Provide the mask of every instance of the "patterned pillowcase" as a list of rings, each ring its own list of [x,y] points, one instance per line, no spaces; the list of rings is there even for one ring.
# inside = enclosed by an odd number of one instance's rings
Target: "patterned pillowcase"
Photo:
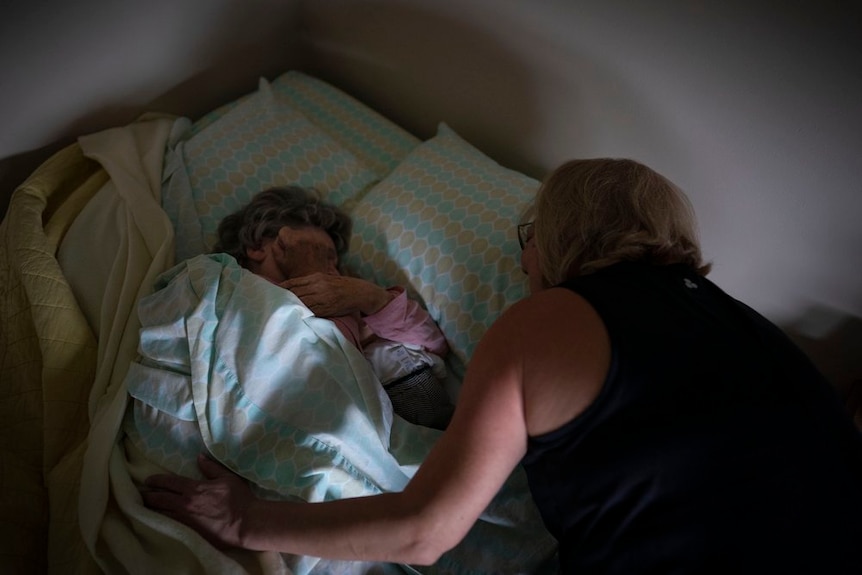
[[[301,112],[313,123],[323,130],[377,174],[381,179],[390,173],[421,141],[399,126],[356,99],[322,80],[297,71],[288,71],[271,82],[273,91],[287,99],[294,108]]]
[[[437,135],[419,146],[384,180],[371,189],[353,208],[354,233],[344,263],[362,277],[384,285],[403,284],[423,302],[444,333],[456,357],[466,364],[480,338],[505,308],[527,294],[527,280],[520,267],[520,252],[516,229],[519,218],[534,197],[539,182],[520,173],[502,167],[466,142],[445,124],[440,124]]]
[[[198,222],[203,245],[184,253],[178,251],[178,258],[183,259],[212,248],[215,242],[217,226],[222,219],[246,203],[259,191],[274,186],[292,184],[317,189],[327,201],[339,205],[362,193],[381,177],[293,107],[286,99],[275,92],[266,80],[261,79],[258,91],[243,98],[214,120],[210,118],[202,129],[191,130],[192,136],[176,145],[181,153],[182,174],[191,192],[191,199],[177,198],[176,190],[185,188],[174,183],[170,188],[168,201],[186,204],[180,208],[165,211],[180,213],[174,224],[178,226],[189,220],[187,214],[194,214]],[[184,236],[178,231],[178,245]],[[188,245],[192,240],[182,240]]]

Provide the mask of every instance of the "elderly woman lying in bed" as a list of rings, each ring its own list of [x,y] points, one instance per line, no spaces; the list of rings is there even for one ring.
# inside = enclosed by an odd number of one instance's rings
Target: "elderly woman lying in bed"
[[[347,339],[363,352],[383,384],[396,413],[413,423],[443,429],[454,410],[441,383],[446,374],[443,359],[448,352],[446,340],[436,324],[424,309],[408,298],[403,287],[384,288],[362,279],[343,275],[339,272],[339,256],[348,248],[351,226],[350,218],[336,207],[320,200],[314,192],[295,186],[267,189],[256,195],[247,205],[223,219],[218,229],[218,241],[214,251],[228,253],[243,267],[293,292],[316,316],[331,319]]]

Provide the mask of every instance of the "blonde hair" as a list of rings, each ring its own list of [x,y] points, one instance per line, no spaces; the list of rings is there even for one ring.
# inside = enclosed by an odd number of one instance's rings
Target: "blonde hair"
[[[668,180],[645,165],[627,159],[592,159],[567,161],[548,176],[540,188],[535,203],[535,239],[538,249],[539,265],[545,282],[552,286],[576,276],[588,274],[621,261],[641,261],[658,265],[681,263],[689,265],[702,275],[709,273],[710,265],[703,262],[696,231],[696,221],[691,205],[684,193]]]

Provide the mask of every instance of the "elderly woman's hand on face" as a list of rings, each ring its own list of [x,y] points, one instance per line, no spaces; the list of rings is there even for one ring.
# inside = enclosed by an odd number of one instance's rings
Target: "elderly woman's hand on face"
[[[151,476],[145,480],[145,487],[141,492],[144,504],[149,508],[156,510],[194,529],[217,547],[242,546],[242,522],[245,512],[255,499],[246,482],[221,464],[201,454],[198,459],[198,464],[206,479],[200,481],[181,476],[164,474]]]
[[[291,291],[318,317],[335,317],[349,315],[356,312],[369,315],[378,311],[394,298],[395,294],[371,282],[358,278],[320,273],[313,274],[288,280],[278,285]]]

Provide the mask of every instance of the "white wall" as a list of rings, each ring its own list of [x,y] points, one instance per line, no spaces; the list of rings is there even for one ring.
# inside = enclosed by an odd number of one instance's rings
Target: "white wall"
[[[0,5],[0,196],[0,213],[4,213],[10,191],[51,152],[81,134],[131,122],[147,109],[196,117],[220,104],[255,88],[257,76],[274,74],[297,64],[300,55],[297,40],[296,2],[289,0],[80,0],[4,0]]]
[[[540,177],[566,158],[604,156],[633,157],[659,170],[688,192],[698,212],[706,255],[715,263],[712,279],[789,330],[817,339],[837,371],[859,370],[860,329],[846,329],[862,316],[862,29],[858,0],[820,2],[757,1],[489,0],[81,0],[77,2],[5,0],[0,11],[0,195],[53,147],[80,134],[131,120],[147,108],[194,116],[254,87],[255,78],[298,65],[354,93],[424,138],[433,134],[437,122],[444,121],[503,164]]]
[[[443,120],[500,162],[539,177],[567,158],[600,156],[631,157],[652,166],[686,190],[698,213],[706,256],[715,264],[710,278],[790,331],[815,340],[830,340],[828,361],[843,362],[843,376],[862,377],[858,351],[862,346],[858,318],[862,317],[862,24],[858,1],[811,2],[558,0],[312,1],[302,2],[303,33],[312,49],[309,65],[320,74],[356,92],[424,137],[432,135],[437,122]]]

